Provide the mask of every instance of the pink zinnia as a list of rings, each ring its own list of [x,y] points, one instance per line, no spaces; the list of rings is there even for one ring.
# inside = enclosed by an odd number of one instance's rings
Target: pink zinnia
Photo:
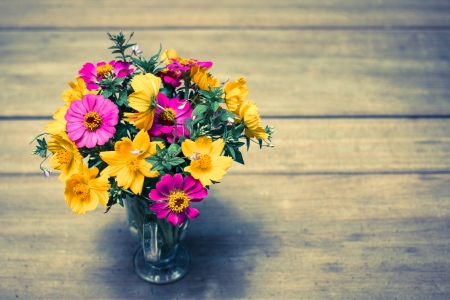
[[[170,59],[173,63],[167,65],[167,68],[172,71],[179,71],[184,72],[189,71],[192,67],[197,66],[208,69],[212,67],[213,63],[208,61],[206,62],[201,62],[197,60],[194,59],[184,60],[186,62],[181,62],[174,58]]]
[[[101,95],[94,95],[90,94],[84,96],[81,100],[77,100],[72,102],[65,116],[65,120],[67,121],[66,130],[70,139],[75,143],[78,148],[83,147],[92,148],[96,146],[105,144],[110,138],[114,136],[115,130],[114,126],[118,123],[119,115],[119,109],[113,102],[108,99],[106,99]]]
[[[183,135],[189,138],[189,133],[184,123],[186,118],[190,118],[193,110],[190,105],[190,103],[186,101],[182,101],[178,98],[168,99],[163,93],[159,93],[157,97],[157,103],[167,111],[162,110],[160,107],[156,107],[155,112],[155,117],[154,122],[149,132],[150,136],[158,136],[164,138],[171,143],[173,140],[175,132],[175,121],[177,130],[176,135],[177,137]]]
[[[194,219],[199,216],[199,211],[196,209],[189,206],[189,202],[198,202],[204,199],[208,195],[207,191],[200,182],[189,175],[183,179],[182,174],[175,174],[173,177],[167,173],[166,175],[162,176],[161,181],[156,184],[156,189],[151,190],[149,197],[156,202],[152,204],[149,207],[151,211],[155,212],[158,218],[164,218],[168,215],[168,221],[175,226],[180,225],[186,220],[186,216],[191,219]]]
[[[87,90],[94,90],[99,88],[98,82],[105,78],[107,74],[111,73],[117,78],[121,78],[126,76],[134,71],[134,69],[130,69],[130,64],[126,62],[113,60],[108,63],[104,62],[100,62],[95,65],[91,63],[86,63],[83,67],[79,72],[80,77],[84,80],[87,85]]]

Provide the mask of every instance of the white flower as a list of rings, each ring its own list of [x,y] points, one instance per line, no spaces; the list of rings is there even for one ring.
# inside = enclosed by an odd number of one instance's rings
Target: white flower
[[[132,54],[137,55],[143,53],[143,50],[140,50],[138,45],[137,44],[133,46],[132,47]]]

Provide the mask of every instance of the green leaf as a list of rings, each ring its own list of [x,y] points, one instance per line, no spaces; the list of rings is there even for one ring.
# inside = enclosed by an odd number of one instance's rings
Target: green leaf
[[[116,132],[114,135],[114,140],[117,141],[118,141],[124,137],[128,137],[128,135],[127,126],[124,124],[119,122],[115,127],[116,131]]]
[[[102,95],[103,96],[106,98],[108,98],[114,93],[110,90],[103,90]]]
[[[197,116],[202,114],[208,110],[208,106],[203,104],[199,104],[194,110],[193,109],[192,116]]]
[[[169,162],[172,166],[176,166],[181,164],[185,162],[184,159],[177,157],[172,158]]]
[[[153,165],[158,164],[156,163],[160,162],[160,158],[155,156],[150,156],[152,157],[147,157],[145,160],[149,163]]]
[[[244,165],[244,162],[242,154],[238,149],[235,149],[235,155],[236,153],[235,161]]]
[[[181,152],[181,147],[177,144],[171,144],[168,149],[168,154],[172,156],[176,155]]]
[[[33,143],[36,139],[43,135],[47,135],[49,133],[42,133],[36,136],[31,140],[29,144]]]
[[[128,104],[128,97],[127,92],[126,90],[122,90],[124,91],[120,92],[118,100],[117,99],[116,104],[120,106],[121,105],[127,106]]]

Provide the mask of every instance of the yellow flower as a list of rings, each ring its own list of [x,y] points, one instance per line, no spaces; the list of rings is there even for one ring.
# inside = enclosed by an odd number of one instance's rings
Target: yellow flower
[[[178,57],[177,52],[173,49],[171,49],[166,51],[161,54],[160,58],[165,64],[169,64],[173,62],[172,59],[173,58],[178,60],[182,60],[182,58]]]
[[[62,107],[57,109],[53,116],[54,121],[49,122],[45,127],[47,132],[51,134],[58,134],[61,132],[65,132],[66,128],[66,124],[67,122],[64,117],[66,113],[70,106],[66,104]]]
[[[62,96],[63,100],[69,105],[75,100],[81,100],[84,95],[90,94],[94,94],[96,92],[94,91],[89,91],[86,89],[86,85],[82,78],[78,78],[80,77],[75,77],[77,81],[77,84],[74,83],[70,81],[68,83],[71,87],[71,89],[68,89],[63,92],[61,96]]]
[[[192,78],[193,80],[201,90],[210,90],[214,87],[220,87],[220,82],[218,78],[215,78],[211,76],[205,71],[201,72],[199,70]]]
[[[228,110],[235,112],[238,108],[241,103],[247,98],[249,91],[246,85],[245,86],[246,80],[243,78],[239,78],[235,81],[227,83],[224,88],[226,105]]]
[[[84,95],[91,94],[95,93],[95,91],[87,91],[85,83],[80,77],[75,77],[77,81],[77,85],[73,82],[69,81],[68,83],[72,88],[64,91],[61,96],[66,103],[63,107],[57,109],[53,116],[54,121],[49,122],[46,126],[46,132],[53,134],[57,134],[61,132],[66,130],[66,124],[67,122],[64,117],[72,102],[76,100],[81,100]]]
[[[243,121],[245,125],[245,133],[248,138],[256,137],[258,139],[267,139],[268,135],[264,129],[264,128],[260,127],[260,123],[261,121],[260,116],[257,111],[257,107],[255,103],[248,101],[244,101],[239,107],[237,113]]]
[[[115,144],[115,151],[109,151],[101,152],[100,157],[109,165],[101,172],[110,176],[117,176],[118,185],[126,189],[130,188],[137,195],[141,194],[144,182],[144,176],[150,178],[157,177],[160,173],[157,171],[149,171],[153,166],[144,159],[156,154],[156,147],[157,143],[162,149],[164,145],[160,142],[150,142],[150,137],[146,131],[141,130],[132,142],[129,138],[124,138]]]
[[[62,181],[66,181],[71,175],[79,172],[82,165],[82,157],[77,148],[75,144],[68,138],[67,134],[63,131],[56,135],[52,135],[48,142],[48,148],[53,154],[50,161],[52,168],[63,171],[58,178]]]
[[[136,113],[124,113],[124,120],[128,122],[134,122],[134,126],[139,129],[148,130],[152,127],[155,113],[155,101],[161,85],[161,79],[151,74],[148,73],[144,75],[142,74],[137,75],[132,79],[131,84],[134,91],[129,97],[129,106],[136,110]]]
[[[99,201],[105,208],[108,201],[108,190],[110,186],[108,180],[108,176],[101,176],[97,178],[98,170],[97,168],[87,169],[89,168],[83,164],[82,173],[72,175],[66,182],[64,197],[68,205],[75,214],[84,214],[88,211],[94,210],[98,205]]]
[[[232,166],[232,157],[221,156],[225,144],[222,139],[218,139],[214,142],[209,138],[203,136],[198,138],[195,142],[187,138],[182,144],[182,150],[185,156],[189,157],[191,160],[190,166],[185,167],[184,171],[188,172],[196,179],[200,180],[203,186],[211,185],[212,184],[211,180],[218,182],[226,174],[226,170]]]

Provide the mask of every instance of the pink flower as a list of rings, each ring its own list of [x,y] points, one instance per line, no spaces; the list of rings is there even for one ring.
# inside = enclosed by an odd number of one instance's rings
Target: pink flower
[[[170,84],[175,88],[179,87],[181,84],[182,77],[182,73],[179,71],[173,71],[165,69],[159,72],[158,72],[157,76],[163,79],[166,83]]]
[[[189,102],[182,101],[178,98],[168,99],[163,93],[159,93],[157,97],[157,103],[167,111],[162,110],[160,107],[156,107],[155,112],[155,117],[154,122],[149,132],[150,136],[158,136],[166,139],[167,141],[172,142],[175,132],[175,128],[174,124],[177,124],[176,129],[177,127],[176,137],[183,135],[189,138],[189,133],[186,126],[184,124],[186,118],[190,118],[193,110],[191,107]]]
[[[164,218],[168,215],[168,221],[175,226],[180,225],[186,220],[186,216],[191,219],[194,219],[199,216],[199,211],[196,209],[189,206],[190,202],[198,202],[204,199],[208,195],[207,191],[200,182],[189,175],[183,179],[182,174],[175,174],[173,177],[167,173],[161,179],[161,181],[156,184],[156,189],[151,190],[149,194],[150,199],[154,200],[156,202],[149,206],[150,210],[156,213],[158,218]]]
[[[200,62],[194,59],[184,60],[180,61],[174,58],[171,58],[172,64],[168,64],[167,67],[170,71],[179,71],[184,72],[189,71],[192,67],[197,66],[208,69],[212,67],[212,62]]]
[[[134,69],[130,69],[130,64],[126,62],[113,60],[108,63],[104,62],[100,62],[95,65],[89,62],[85,64],[79,72],[80,77],[84,80],[87,85],[87,90],[94,90],[100,87],[97,83],[107,76],[106,75],[110,73],[117,78],[121,78],[126,76],[134,71]]]
[[[75,143],[78,148],[83,147],[92,148],[96,146],[105,144],[110,138],[114,136],[115,130],[114,126],[118,123],[119,115],[119,109],[113,102],[108,99],[106,99],[101,95],[94,95],[90,94],[85,96],[80,100],[76,100],[72,102],[65,116],[65,120],[67,121],[66,130],[70,139]]]

